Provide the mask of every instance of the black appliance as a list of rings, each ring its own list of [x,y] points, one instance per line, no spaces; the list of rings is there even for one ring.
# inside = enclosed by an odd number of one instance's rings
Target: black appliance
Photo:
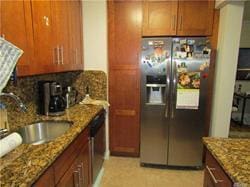
[[[90,126],[91,146],[92,154],[91,152],[92,160],[92,178],[93,176],[92,180],[94,184],[96,180],[96,179],[102,168],[104,160],[106,148],[105,134],[105,111],[103,110],[91,121]]]
[[[237,68],[237,72],[236,79],[239,80],[250,80],[250,48],[240,48],[239,50],[238,63]]]
[[[65,112],[66,105],[65,100],[62,95],[62,87],[58,82],[52,81],[38,81],[38,113],[43,115],[47,115],[54,116],[63,115]]]

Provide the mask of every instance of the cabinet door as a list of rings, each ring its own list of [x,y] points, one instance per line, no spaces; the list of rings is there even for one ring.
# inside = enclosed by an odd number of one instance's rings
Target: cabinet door
[[[53,71],[56,72],[70,70],[70,67],[71,63],[69,57],[70,53],[69,52],[69,14],[69,4],[71,4],[67,1],[63,0],[64,1],[51,1],[51,7],[53,11],[52,13],[53,29],[53,46],[55,47],[58,52],[58,60],[56,64],[57,68]]]
[[[163,36],[176,35],[177,15],[177,13],[178,1],[145,1],[143,7],[143,36]]]
[[[80,186],[85,187],[91,186],[90,173],[90,157],[89,143],[88,145],[87,143],[81,151],[78,158],[78,163],[77,167],[80,169]]]
[[[32,186],[35,187],[53,187],[55,186],[54,177],[54,173],[53,166],[49,167],[42,175]]]
[[[128,68],[134,68],[132,69],[138,68],[139,62],[138,63],[139,58],[141,35],[141,27],[142,11],[142,7],[141,2],[125,1],[109,1],[109,13],[108,17],[109,21],[109,66],[111,69]]]
[[[1,23],[1,36],[15,45],[24,51],[23,55],[22,55],[17,64],[18,76],[28,75],[31,69],[32,63],[32,49],[33,45],[32,30],[32,18],[30,13],[31,13],[30,5],[29,1],[22,0],[20,1],[1,1],[1,15],[0,19]]]
[[[69,29],[70,49],[70,56],[71,68],[69,69],[76,70],[82,70],[83,68],[83,57],[82,55],[83,51],[82,47],[83,43],[82,34],[82,5],[80,0],[76,0],[74,1],[69,1],[69,14],[70,12],[69,21]]]
[[[57,184],[56,186],[59,187],[74,187],[76,186],[81,187],[80,184],[80,171],[78,167],[78,161],[77,158],[67,170],[64,175]]]
[[[204,0],[200,1],[179,1],[178,14],[178,22],[177,35],[180,36],[207,36],[212,34],[213,19],[214,11],[214,1],[207,0]]]
[[[37,1],[33,0],[31,1],[32,7],[33,28],[34,32],[34,61],[36,65],[32,71],[32,74],[37,74],[48,73],[53,72],[59,59],[59,53],[58,49],[54,46],[53,45],[53,23],[52,18],[51,1]]]
[[[139,69],[139,64],[141,33],[142,5],[142,1],[108,1],[109,37],[109,94],[111,107],[110,110],[110,144],[111,154],[116,155],[139,156],[139,77],[138,73]]]
[[[138,156],[139,154],[139,101],[139,91],[138,70],[114,70],[110,72],[110,87],[109,94],[111,106],[110,109],[110,148],[113,155]]]
[[[232,181],[231,180],[227,175],[219,164],[208,150],[206,152],[206,167],[204,173],[204,183],[203,187],[232,187],[233,185]]]

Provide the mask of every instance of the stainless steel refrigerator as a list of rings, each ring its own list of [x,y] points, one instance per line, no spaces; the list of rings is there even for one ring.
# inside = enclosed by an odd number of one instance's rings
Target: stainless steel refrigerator
[[[204,136],[204,124],[206,101],[206,96],[210,58],[210,52],[208,38],[142,38],[142,48],[140,68],[141,70],[141,133],[140,160],[141,164],[152,164],[170,166],[198,167],[202,166],[202,153],[203,149],[202,140],[202,136]]]

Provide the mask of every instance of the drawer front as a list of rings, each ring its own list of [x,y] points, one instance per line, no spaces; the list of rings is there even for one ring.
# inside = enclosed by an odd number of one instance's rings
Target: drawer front
[[[209,151],[207,151],[206,156],[205,176],[204,183],[204,187],[229,187],[233,186],[233,184],[231,180],[224,171],[219,164],[211,154]]]

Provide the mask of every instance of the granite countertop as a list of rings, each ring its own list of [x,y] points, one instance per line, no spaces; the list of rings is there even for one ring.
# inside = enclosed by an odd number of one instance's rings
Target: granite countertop
[[[230,177],[234,184],[238,184],[240,186],[250,186],[250,139],[238,139],[224,138],[220,138],[204,137],[203,141],[207,148],[219,163],[224,170],[228,175]]]
[[[27,114],[27,124],[35,121],[44,120],[67,120],[75,122],[70,129],[66,133],[52,141],[51,142],[39,145],[22,144],[14,150],[6,155],[0,159],[0,187],[18,186],[20,187],[31,186],[39,177],[53,162],[77,136],[81,132],[82,132],[95,115],[102,109],[102,106],[92,105],[80,105],[78,104],[66,110],[65,115],[58,117],[48,117],[35,115],[35,117]]]

